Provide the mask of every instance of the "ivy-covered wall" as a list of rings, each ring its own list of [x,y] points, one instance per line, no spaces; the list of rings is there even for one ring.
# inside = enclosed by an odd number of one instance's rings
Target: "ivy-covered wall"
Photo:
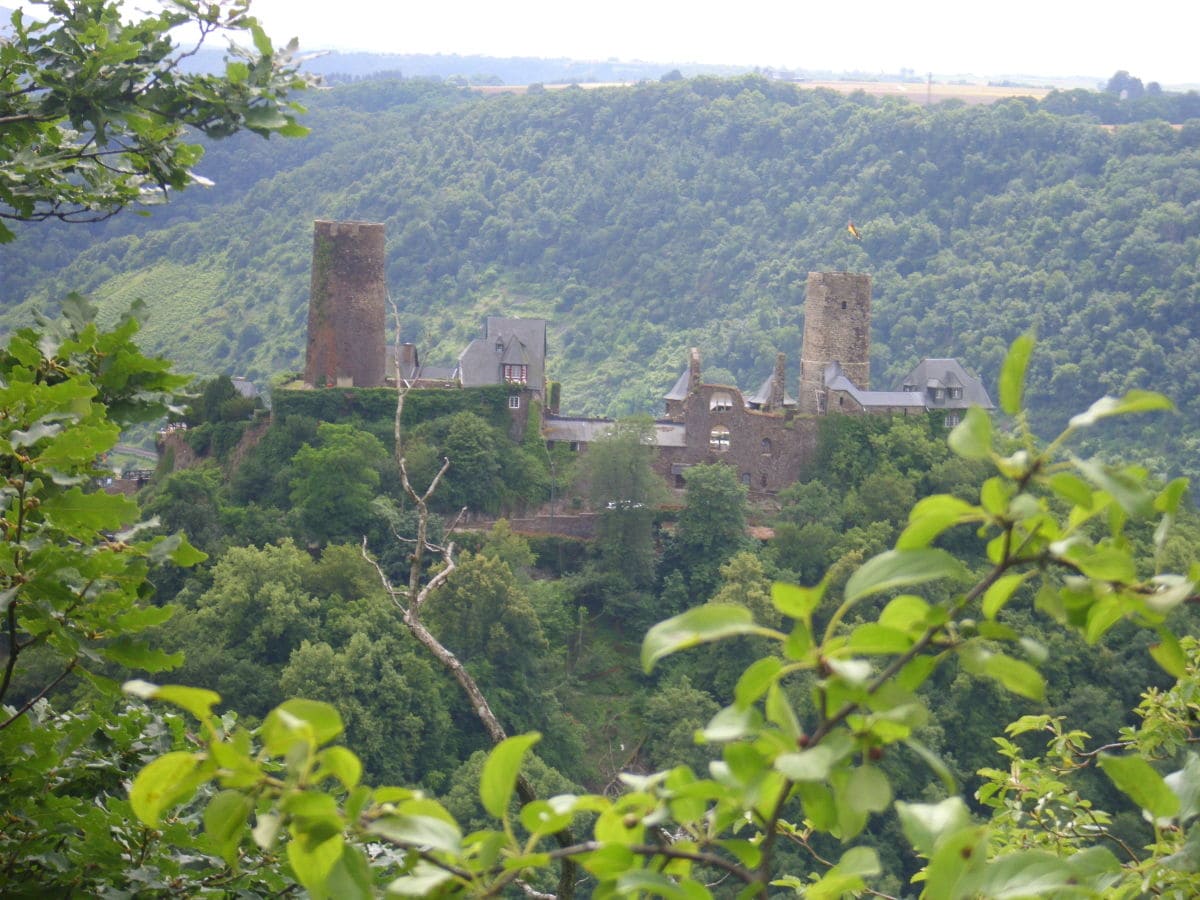
[[[278,418],[294,415],[307,416],[324,422],[358,421],[390,423],[395,414],[396,392],[390,388],[326,388],[311,390],[276,389],[272,394],[273,415]],[[409,392],[405,401],[403,424],[407,426],[464,411],[474,412],[491,424],[508,431],[510,421],[508,398],[512,391],[509,385],[494,385],[450,390],[438,389],[414,389]]]

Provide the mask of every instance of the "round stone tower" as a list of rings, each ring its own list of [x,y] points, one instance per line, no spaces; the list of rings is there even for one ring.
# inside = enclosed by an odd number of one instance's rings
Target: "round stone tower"
[[[374,387],[384,384],[386,361],[386,323],[385,226],[380,223],[318,221],[314,221],[314,232],[305,381],[316,386],[336,385],[341,386]]]
[[[807,281],[804,336],[801,358],[801,376],[798,403],[800,413],[814,414],[823,411],[821,401],[824,391],[824,371],[830,363],[837,362],[846,376],[859,388],[865,390],[869,388],[869,365],[871,310],[871,281],[869,275],[840,272],[809,272]]]

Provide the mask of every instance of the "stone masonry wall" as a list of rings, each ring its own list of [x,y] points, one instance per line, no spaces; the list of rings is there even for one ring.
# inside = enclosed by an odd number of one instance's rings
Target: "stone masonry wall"
[[[823,370],[831,362],[838,362],[846,376],[861,390],[869,389],[870,366],[871,282],[869,275],[840,272],[809,272],[807,284],[804,334],[801,358],[801,375],[798,401],[800,413],[818,414],[818,395],[823,390]]]
[[[335,384],[340,386],[375,387],[383,385],[385,374],[386,316],[385,227],[378,223],[318,221],[314,222],[314,235],[305,381],[316,386]]]
[[[736,388],[712,385],[701,385],[687,397],[685,417],[688,440],[688,447],[661,449],[655,468],[670,482],[672,466],[722,463],[735,467],[741,480],[754,492],[777,492],[798,479],[804,466],[815,457],[818,419],[814,417],[762,412],[746,409],[742,395]],[[712,408],[712,396],[718,393],[725,393],[733,400],[729,408]],[[728,442],[714,446],[711,440],[713,429],[728,428]]]

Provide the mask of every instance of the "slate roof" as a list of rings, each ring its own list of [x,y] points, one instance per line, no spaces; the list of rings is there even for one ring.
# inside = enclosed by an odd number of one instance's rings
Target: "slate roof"
[[[606,436],[612,429],[614,422],[610,419],[603,419],[546,415],[543,420],[543,435],[548,441],[590,443]],[[684,424],[665,421],[655,421],[655,445],[659,447],[686,447],[686,430]]]
[[[956,358],[925,358],[902,380],[901,385],[920,386],[924,394],[924,405],[930,409],[965,409],[971,406],[980,406],[986,409],[995,409],[994,405],[981,380],[969,374]],[[949,387],[960,387],[964,390],[962,398],[951,399],[943,392]],[[935,399],[929,392],[934,389],[943,389],[942,397]]]
[[[503,383],[502,365],[528,365],[526,385],[536,391],[543,391],[545,382],[546,334],[546,321],[542,319],[516,319],[500,317],[487,317],[484,338],[473,340],[461,353],[458,360],[458,377],[464,388]]]
[[[665,400],[685,400],[688,394],[689,378],[690,371],[686,368],[669,392],[664,397]]]
[[[233,387],[238,394],[243,397],[253,399],[259,397],[259,391],[254,383],[243,377],[236,376],[231,379]]]
[[[847,393],[864,408],[925,407],[925,395],[918,391],[909,392],[903,391],[878,391],[860,390],[842,371],[840,366],[836,361],[826,367],[824,375],[824,383],[827,389],[843,391]]]
[[[772,383],[774,379],[774,373],[771,374],[764,381],[756,391],[745,397],[746,404],[756,404],[760,406],[764,406],[770,403]],[[787,393],[785,388],[783,405],[786,407],[796,405],[796,400]]]

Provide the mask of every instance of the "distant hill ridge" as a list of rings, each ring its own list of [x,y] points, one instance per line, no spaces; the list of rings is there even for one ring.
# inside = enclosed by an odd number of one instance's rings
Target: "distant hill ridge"
[[[1200,457],[1200,372],[1193,364],[1200,341],[1200,120],[1175,129],[1150,121],[1107,133],[1095,126],[1107,97],[1072,92],[969,108],[812,91],[754,76],[644,84],[622,89],[483,97],[426,82],[369,80],[306,96],[313,135],[302,141],[235,140],[214,144],[197,170],[218,182],[212,191],[189,191],[145,221],[128,215],[92,229],[44,228],[0,250],[0,287],[12,322],[74,287],[92,291],[110,311],[140,297],[148,301],[147,342],[191,370],[247,375],[261,382],[302,365],[312,219],[355,219],[387,223],[388,289],[400,308],[405,335],[436,358],[453,356],[489,314],[550,319],[551,377],[564,384],[565,412],[614,415],[657,408],[691,345],[702,349],[711,381],[755,385],[770,371],[776,352],[799,347],[804,279],[810,270],[871,273],[875,288],[871,379],[888,384],[926,355],[957,356],[993,387],[1004,348],[1015,334],[1036,328],[1042,344],[1031,375],[1032,402],[1049,426],[1100,394],[1139,387],[1162,390],[1181,402],[1179,427],[1150,427],[1144,437],[1163,472],[1191,471]],[[848,218],[858,225],[861,243],[845,233]]]

